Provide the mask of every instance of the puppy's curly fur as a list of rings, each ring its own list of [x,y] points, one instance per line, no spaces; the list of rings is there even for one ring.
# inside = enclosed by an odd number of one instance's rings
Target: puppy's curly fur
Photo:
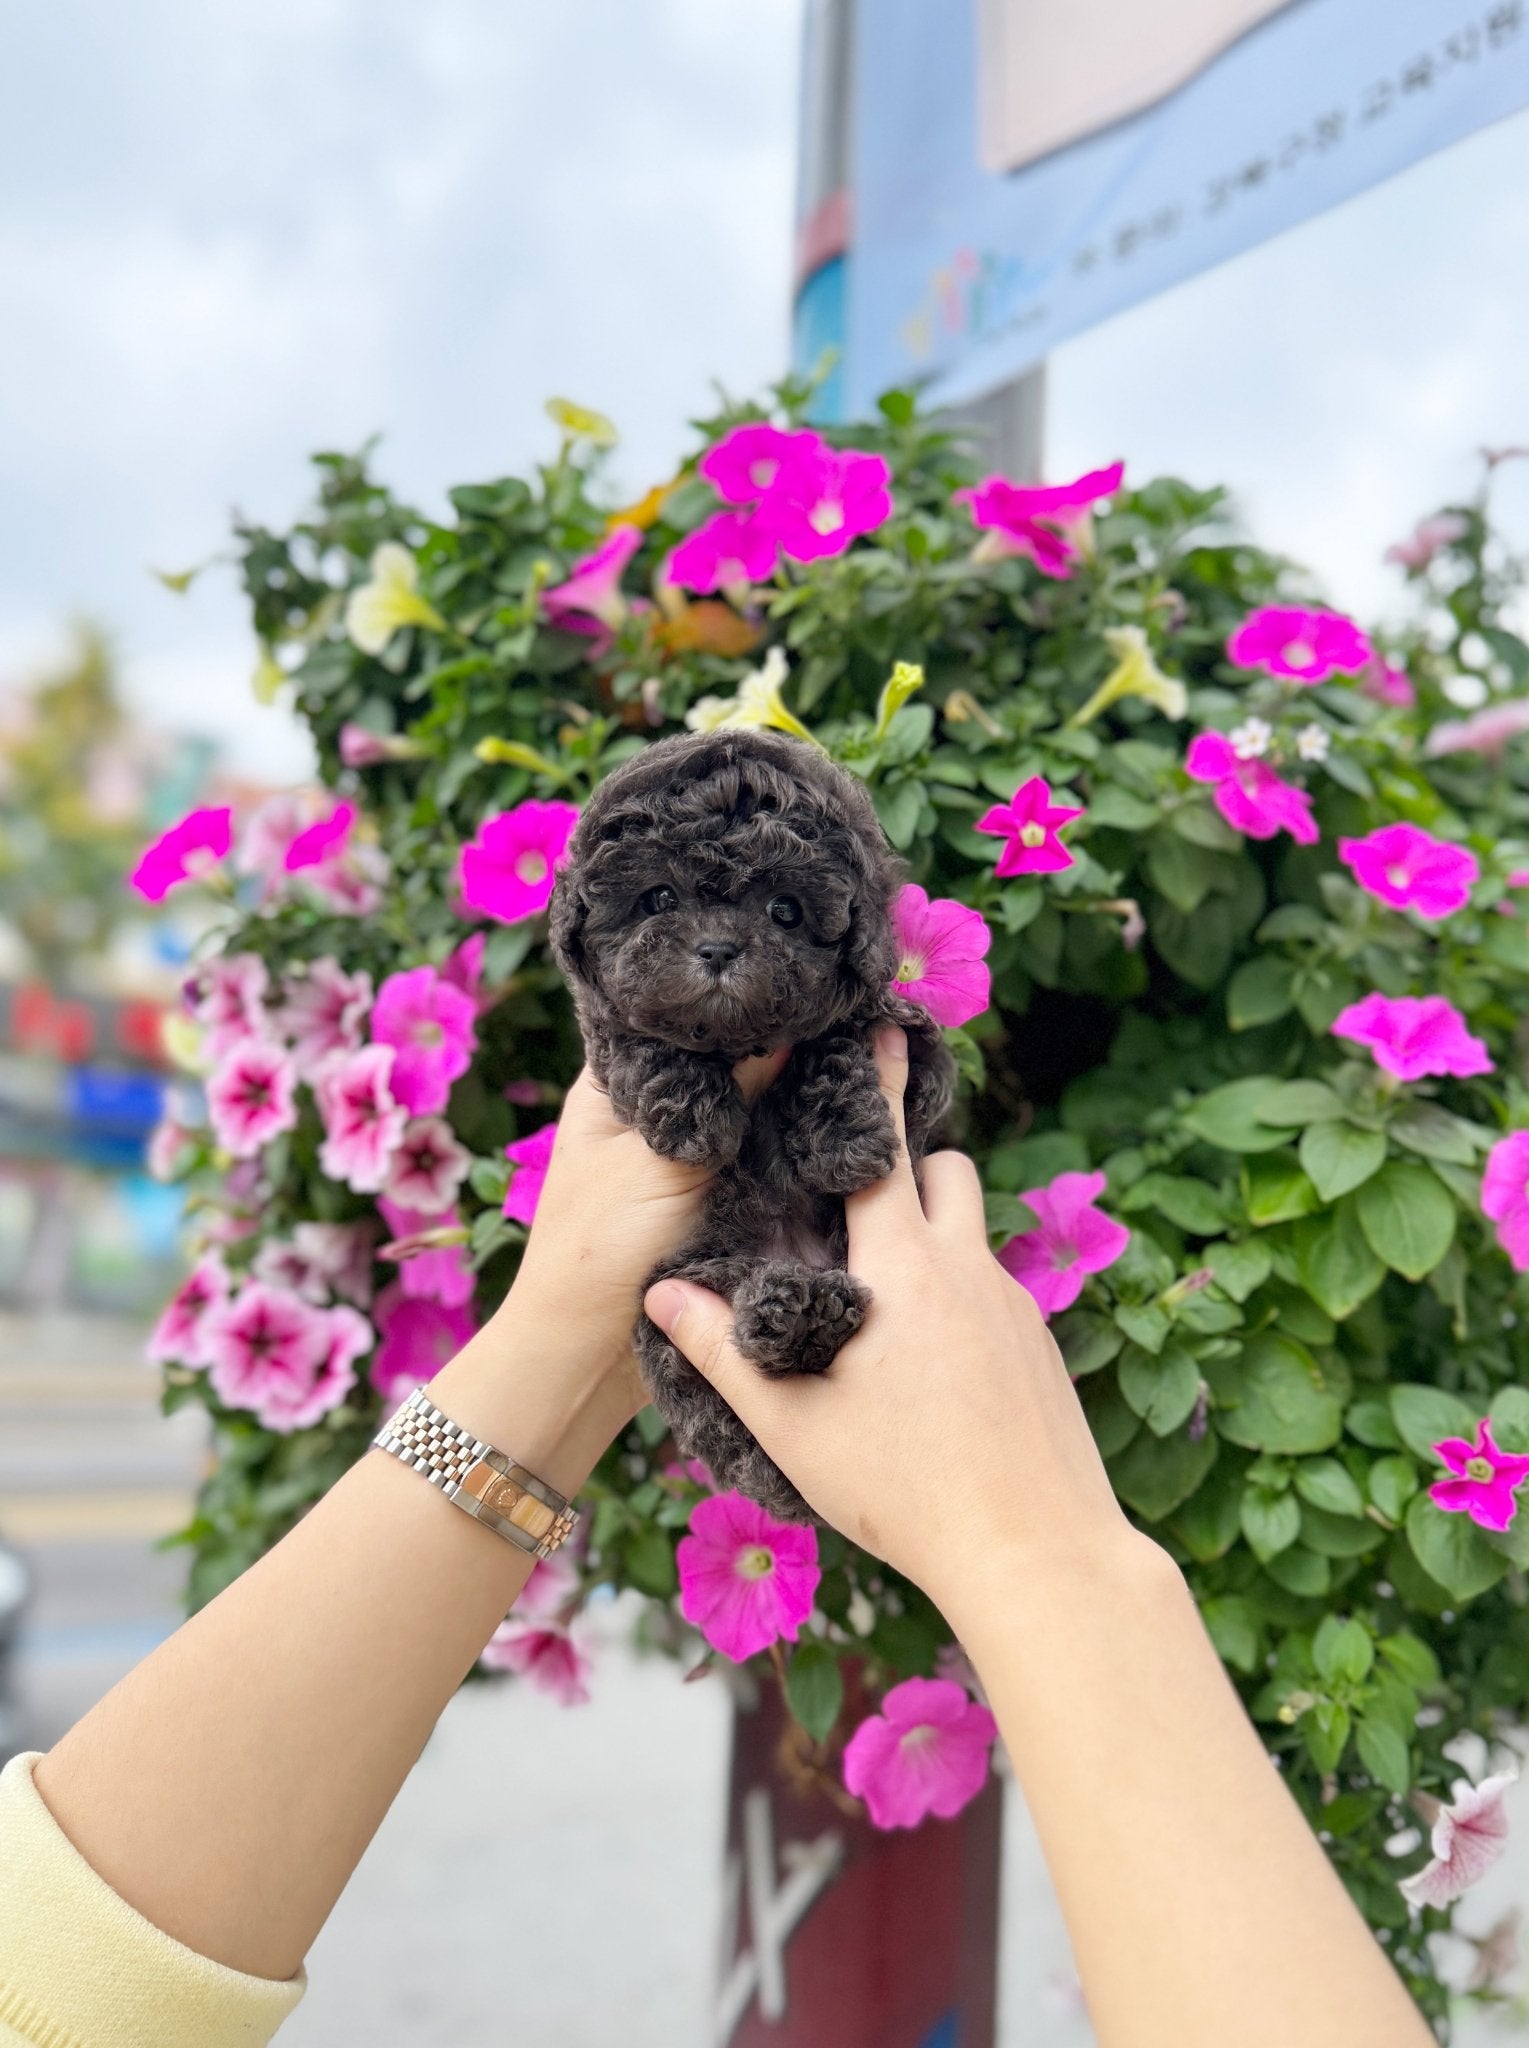
[[[730,1299],[738,1348],[768,1374],[823,1371],[864,1319],[870,1292],[847,1271],[843,1197],[883,1178],[895,1160],[895,1136],[873,1065],[873,1031],[888,1019],[905,1026],[910,1055],[905,1128],[915,1161],[950,1102],[954,1063],[924,1011],[889,992],[894,956],[889,908],[901,875],[864,787],[806,743],[763,731],[726,730],[656,742],[601,783],[581,817],[551,903],[552,945],[573,990],[590,1066],[620,1116],[664,1156],[714,1169],[703,1217],[689,1242],[651,1275],[691,1278]],[[806,1502],[722,1399],[644,1315],[634,1337],[648,1386],[683,1455],[704,1458],[720,1485],[744,1491],[782,1519],[809,1519]],[[747,1053],[792,1047],[783,1075],[750,1109],[731,1072]]]

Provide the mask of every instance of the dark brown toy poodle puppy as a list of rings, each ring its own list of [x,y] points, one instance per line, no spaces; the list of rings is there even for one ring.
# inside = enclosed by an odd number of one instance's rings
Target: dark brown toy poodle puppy
[[[901,876],[864,787],[809,744],[762,730],[724,730],[655,743],[604,780],[583,812],[551,902],[555,954],[573,989],[590,1067],[620,1116],[663,1156],[715,1169],[702,1218],[688,1244],[653,1273],[692,1279],[731,1300],[738,1348],[771,1375],[823,1371],[864,1319],[870,1292],[848,1272],[843,1197],[883,1178],[895,1159],[895,1138],[871,1052],[875,1027],[891,1019],[908,1030],[910,1065],[905,1117],[911,1157],[918,1160],[952,1096],[953,1060],[925,1013],[889,990],[895,959],[889,908]],[[785,1519],[809,1518],[803,1498],[717,1393],[643,1315],[634,1340],[649,1387],[682,1455],[704,1459],[721,1487],[739,1489]],[[791,1046],[781,1078],[750,1108],[733,1081],[732,1066],[747,1053]]]

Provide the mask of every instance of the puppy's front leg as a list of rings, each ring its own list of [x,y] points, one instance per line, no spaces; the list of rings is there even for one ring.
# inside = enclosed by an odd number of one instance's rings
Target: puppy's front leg
[[[786,1089],[781,1116],[782,1142],[801,1186],[812,1193],[843,1196],[872,1185],[890,1172],[897,1156],[897,1140],[865,1033],[847,1028],[795,1049],[779,1087]]]
[[[725,1057],[691,1053],[659,1041],[631,1036],[614,1036],[601,1048],[595,1069],[606,1086],[618,1117],[639,1132],[656,1153],[683,1163],[711,1167],[729,1164],[737,1157],[748,1123],[748,1112]]]

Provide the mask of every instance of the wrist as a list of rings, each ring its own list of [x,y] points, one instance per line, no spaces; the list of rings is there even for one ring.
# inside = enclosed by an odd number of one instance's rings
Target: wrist
[[[1041,1545],[992,1542],[957,1574],[943,1574],[939,1590],[928,1589],[980,1671],[983,1658],[1003,1648],[1020,1631],[1032,1639],[1094,1616],[1118,1616],[1123,1610],[1185,1596],[1183,1575],[1162,1547],[1122,1518]]]

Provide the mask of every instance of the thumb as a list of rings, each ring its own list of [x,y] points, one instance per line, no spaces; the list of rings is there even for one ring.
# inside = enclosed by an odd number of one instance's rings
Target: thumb
[[[747,1427],[754,1427],[751,1415],[767,1405],[770,1388],[762,1373],[735,1348],[732,1311],[728,1301],[699,1285],[675,1278],[664,1278],[649,1289],[644,1299],[644,1311],[696,1370],[712,1384]]]

